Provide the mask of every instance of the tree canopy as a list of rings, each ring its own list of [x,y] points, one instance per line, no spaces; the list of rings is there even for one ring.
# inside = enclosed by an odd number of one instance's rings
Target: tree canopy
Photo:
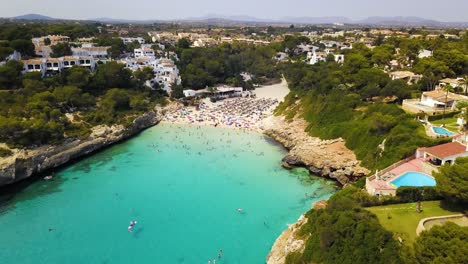
[[[464,157],[462,158],[458,158],[453,165],[447,164],[441,167],[439,171],[434,173],[435,178],[437,183],[436,188],[446,199],[457,202],[462,203],[468,203],[468,157]]]

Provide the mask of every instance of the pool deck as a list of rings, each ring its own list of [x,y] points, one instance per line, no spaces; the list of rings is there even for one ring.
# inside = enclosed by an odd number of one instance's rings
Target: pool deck
[[[381,172],[376,175],[368,177],[366,180],[366,188],[370,193],[373,192],[379,193],[380,190],[392,195],[395,195],[397,187],[391,184],[391,182],[405,173],[410,172],[417,172],[426,174],[423,168],[424,160],[421,158],[413,158],[399,164],[393,168],[390,168]],[[433,176],[427,175],[431,177]]]

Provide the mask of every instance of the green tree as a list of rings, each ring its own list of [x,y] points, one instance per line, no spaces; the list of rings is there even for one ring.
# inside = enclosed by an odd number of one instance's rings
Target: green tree
[[[115,88],[108,90],[106,93],[103,97],[101,103],[101,109],[105,110],[106,111],[114,111],[125,110],[129,109],[130,97],[127,91],[126,91],[122,89]]]
[[[15,50],[10,47],[0,47],[0,61],[4,61],[6,58],[7,57],[14,52],[14,51]]]
[[[68,85],[75,86],[81,89],[86,87],[89,83],[91,79],[91,73],[89,69],[82,67],[77,66],[73,66],[73,67],[69,69],[64,72],[65,78]]]
[[[71,111],[75,110],[79,107],[85,107],[89,106],[94,105],[94,98],[82,93],[82,90],[75,86],[65,86],[63,87],[59,87],[55,88],[53,94],[56,99],[58,104],[67,111]]]
[[[133,72],[133,75],[135,79],[137,82],[137,86],[143,88],[146,81],[150,80],[154,78],[154,73],[152,68],[150,67],[145,67],[143,68]]]
[[[15,61],[11,60],[13,61],[8,61],[5,65],[1,66],[0,67],[0,89],[14,89],[18,88],[21,84],[21,77],[22,77],[21,73],[23,70],[23,65],[21,62]]]
[[[131,71],[124,67],[126,66],[113,61],[99,66],[93,76],[91,81],[91,85],[94,89],[102,91],[103,90],[114,87],[123,88],[131,88]]]
[[[415,240],[414,247],[415,255],[417,263],[424,264],[453,263],[466,263],[466,257],[468,254],[468,227],[462,227],[452,222],[448,222],[441,226],[433,226],[429,231],[425,231]]]
[[[51,56],[54,57],[60,57],[72,55],[71,47],[70,47],[68,43],[58,43],[55,45],[51,46],[52,52]]]
[[[31,40],[23,39],[15,39],[10,42],[10,47],[19,52],[24,56],[34,56],[35,54],[35,49],[33,43],[32,44]]]
[[[394,51],[394,47],[390,45],[383,45],[375,47],[372,51],[372,55],[371,59],[373,63],[378,65],[380,66],[384,66],[388,65],[391,60],[392,60]]]
[[[190,40],[186,38],[182,38],[177,41],[176,47],[180,49],[186,49],[190,48],[191,44]]]
[[[462,203],[468,203],[468,157],[464,157],[462,158],[458,158],[453,165],[447,164],[441,167],[439,171],[432,174],[435,176],[437,184],[435,189],[442,194],[447,200]]]

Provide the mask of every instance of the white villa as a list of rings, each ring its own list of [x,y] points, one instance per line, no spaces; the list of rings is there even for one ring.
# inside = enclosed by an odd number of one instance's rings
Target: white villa
[[[389,75],[392,80],[396,80],[401,79],[405,80],[408,84],[415,83],[419,81],[422,77],[422,75],[419,75],[409,71],[397,71],[393,72],[390,72]]]
[[[324,51],[326,52],[315,51],[309,52],[307,54],[307,60],[309,64],[315,64],[322,61],[326,61],[327,56],[331,53],[334,57],[335,62],[340,63],[344,63],[344,55],[342,54],[335,54],[328,49]]]
[[[439,81],[439,87],[444,87],[447,85],[449,85],[453,87],[453,88],[457,88],[459,87],[464,90],[462,91],[465,92],[468,88],[468,87],[464,87],[460,84],[460,80],[463,78],[456,78],[454,79],[450,78],[446,78]]]
[[[423,50],[420,51],[418,55],[418,58],[422,58],[431,57],[433,56],[433,52],[432,51],[423,49]]]
[[[437,90],[425,92],[422,94],[420,99],[407,99],[403,100],[402,108],[407,111],[413,113],[424,113],[428,115],[434,115],[440,113],[444,111],[450,111],[455,110],[456,104],[460,101],[468,101],[468,97],[450,92],[448,93],[438,88]]]
[[[438,108],[444,108],[445,104],[446,105],[446,109],[453,110],[455,107],[457,102],[460,101],[468,101],[468,97],[466,96],[461,95],[449,92],[450,93],[446,93],[445,91],[439,89],[439,90],[430,91],[428,92],[424,92],[421,97],[420,103],[425,106],[427,106],[435,109]]]

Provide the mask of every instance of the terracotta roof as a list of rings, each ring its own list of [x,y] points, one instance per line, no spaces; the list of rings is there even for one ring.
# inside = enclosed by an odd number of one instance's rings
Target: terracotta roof
[[[467,152],[467,147],[457,142],[451,142],[445,144],[439,145],[425,149],[425,152],[430,154],[438,158],[442,159]]]

